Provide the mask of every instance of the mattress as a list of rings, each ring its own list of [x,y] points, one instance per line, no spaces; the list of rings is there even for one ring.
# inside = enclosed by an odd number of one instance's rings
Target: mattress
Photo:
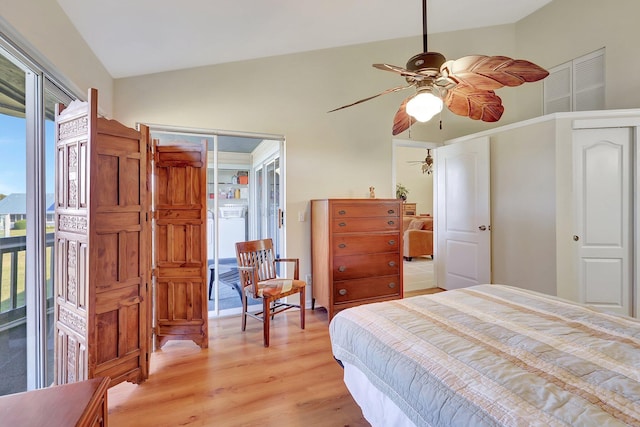
[[[367,383],[365,387],[374,387],[398,410],[412,423],[418,426],[552,426],[569,425],[592,426],[640,425],[640,322],[636,319],[605,313],[589,307],[537,293],[503,285],[482,285],[474,287],[398,300],[359,306],[339,312],[330,322],[330,334],[334,356],[352,369]],[[382,419],[369,420],[374,426],[391,425],[382,414]],[[354,397],[364,409],[367,392]]]

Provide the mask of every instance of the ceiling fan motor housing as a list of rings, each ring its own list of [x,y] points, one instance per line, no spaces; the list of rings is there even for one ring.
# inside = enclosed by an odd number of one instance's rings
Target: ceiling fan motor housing
[[[420,53],[414,56],[409,59],[406,65],[406,69],[413,72],[418,72],[427,69],[431,69],[439,71],[441,66],[446,62],[446,58],[441,54],[437,52],[423,52],[425,53]]]

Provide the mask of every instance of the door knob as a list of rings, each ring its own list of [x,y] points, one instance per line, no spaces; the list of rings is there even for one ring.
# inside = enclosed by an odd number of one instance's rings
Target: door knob
[[[579,236],[575,235],[573,235],[573,240],[575,241],[579,241]]]
[[[484,225],[482,225],[478,227],[480,231],[484,231],[488,228]]]

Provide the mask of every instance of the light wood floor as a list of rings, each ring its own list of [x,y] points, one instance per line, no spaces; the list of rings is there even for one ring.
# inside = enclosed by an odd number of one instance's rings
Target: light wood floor
[[[328,331],[327,312],[322,308],[306,312],[306,330],[299,329],[299,312],[293,311],[277,316],[271,326],[271,347],[265,349],[262,344],[262,323],[248,318],[247,332],[241,333],[239,316],[209,320],[209,349],[202,350],[191,342],[173,341],[151,355],[150,379],[140,385],[122,383],[108,390],[109,424],[118,427],[137,426],[293,426],[369,426],[357,404],[352,399],[342,380],[343,371],[332,357]]]

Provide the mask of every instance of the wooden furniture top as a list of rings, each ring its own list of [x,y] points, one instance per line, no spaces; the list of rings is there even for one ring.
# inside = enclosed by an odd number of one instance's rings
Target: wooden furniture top
[[[404,204],[403,202],[403,215],[410,216],[415,216],[416,214],[416,203],[409,203],[405,202]]]
[[[0,397],[0,412],[3,425],[15,427],[26,426],[82,426],[93,425],[92,415],[99,411],[97,406],[102,404],[101,396],[106,395],[110,380],[105,376],[84,381],[56,386],[25,392],[8,395]]]

